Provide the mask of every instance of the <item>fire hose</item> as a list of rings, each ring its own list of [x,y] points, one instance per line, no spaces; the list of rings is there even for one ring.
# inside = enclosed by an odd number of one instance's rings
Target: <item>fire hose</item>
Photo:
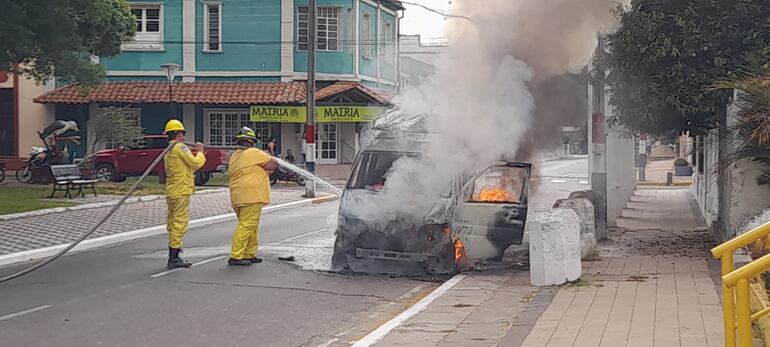
[[[52,256],[33,265],[6,276],[0,278],[0,284],[28,274],[54,261],[64,255],[90,236],[112,216],[139,187],[144,180],[163,159],[166,154],[173,148],[174,144],[169,144],[151,164],[131,187],[127,193],[87,232],[83,234],[77,239]],[[275,158],[280,165],[292,170],[296,170],[298,174],[304,176],[308,179],[319,182],[335,191],[339,195],[341,192],[338,188],[327,182],[319,179],[314,175],[291,164],[279,158]],[[245,148],[240,146],[213,146],[207,148],[211,149],[234,150]],[[196,144],[185,143],[186,146],[194,147]]]
[[[28,274],[56,260],[71,250],[92,234],[112,216],[139,187],[142,182],[170,150],[174,144],[169,144],[144,172],[140,178],[136,181],[125,195],[109,210],[107,214],[100,219],[89,231],[83,234],[77,239],[58,252],[54,255],[46,259],[26,268],[9,275],[0,278],[0,284]]]

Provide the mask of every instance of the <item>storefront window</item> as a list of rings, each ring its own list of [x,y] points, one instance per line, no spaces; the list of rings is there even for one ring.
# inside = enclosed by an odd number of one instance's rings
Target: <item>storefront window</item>
[[[260,143],[267,143],[271,136],[271,129],[269,123],[261,122],[253,122],[249,120],[250,115],[249,110],[233,110],[231,111],[210,111],[206,113],[207,127],[207,142],[213,146],[219,146],[232,145],[235,137],[240,129],[245,126],[252,128],[255,132]]]

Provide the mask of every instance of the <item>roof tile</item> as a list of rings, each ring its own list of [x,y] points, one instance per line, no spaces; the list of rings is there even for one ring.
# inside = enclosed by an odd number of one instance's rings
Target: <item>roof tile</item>
[[[227,105],[258,104],[295,104],[304,102],[307,96],[305,82],[190,82],[174,83],[172,89],[173,102],[187,104],[223,104]],[[86,104],[91,103],[168,103],[168,83],[155,81],[133,81],[131,82],[106,82],[85,93],[76,85],[70,85],[50,91],[34,99],[38,103]],[[321,99],[353,89],[357,89],[383,104],[389,104],[393,96],[383,91],[372,89],[356,82],[339,81],[317,91],[316,98]]]

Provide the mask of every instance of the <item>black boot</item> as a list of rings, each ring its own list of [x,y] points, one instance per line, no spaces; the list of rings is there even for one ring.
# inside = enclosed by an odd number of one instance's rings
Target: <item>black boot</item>
[[[229,258],[228,261],[228,265],[233,266],[249,266],[253,263],[250,260],[246,259],[237,259]]]
[[[181,249],[169,248],[169,259],[167,264],[167,268],[171,269],[176,268],[189,268],[192,264],[183,260],[179,256]]]
[[[258,257],[254,257],[252,258],[244,258],[244,260],[248,260],[252,263],[260,263],[264,260],[263,259]]]

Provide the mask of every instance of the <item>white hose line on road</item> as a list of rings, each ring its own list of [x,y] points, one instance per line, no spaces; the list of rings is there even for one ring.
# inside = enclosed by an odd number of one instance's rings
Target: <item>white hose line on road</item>
[[[204,260],[199,262],[193,263],[189,268],[193,268],[197,266],[202,265],[216,261],[227,258],[229,256],[225,255],[222,255]],[[176,268],[151,275],[148,277],[155,278],[161,277],[178,271],[184,270],[184,268]]]
[[[5,315],[1,316],[0,317],[0,322],[9,320],[18,317],[31,313],[39,311],[53,307],[52,305],[41,305],[36,307],[35,307],[25,310]]]
[[[414,305],[408,309],[370,333],[360,340],[355,343],[352,347],[367,347],[372,346],[384,338],[387,334],[424,310],[435,300],[443,295],[467,276],[463,274],[460,274],[453,277]]]
[[[86,240],[74,247],[73,252],[80,252],[99,248],[121,243],[154,236],[166,233],[166,224],[157,226],[114,234]],[[67,244],[58,245],[2,255],[0,255],[0,267],[48,257],[55,254],[69,245]],[[322,197],[314,199],[307,199],[276,205],[269,205],[263,209],[263,213],[275,212],[290,208],[309,206],[320,201],[330,198],[331,197]],[[235,219],[235,213],[219,215],[189,221],[189,228],[198,227]]]

